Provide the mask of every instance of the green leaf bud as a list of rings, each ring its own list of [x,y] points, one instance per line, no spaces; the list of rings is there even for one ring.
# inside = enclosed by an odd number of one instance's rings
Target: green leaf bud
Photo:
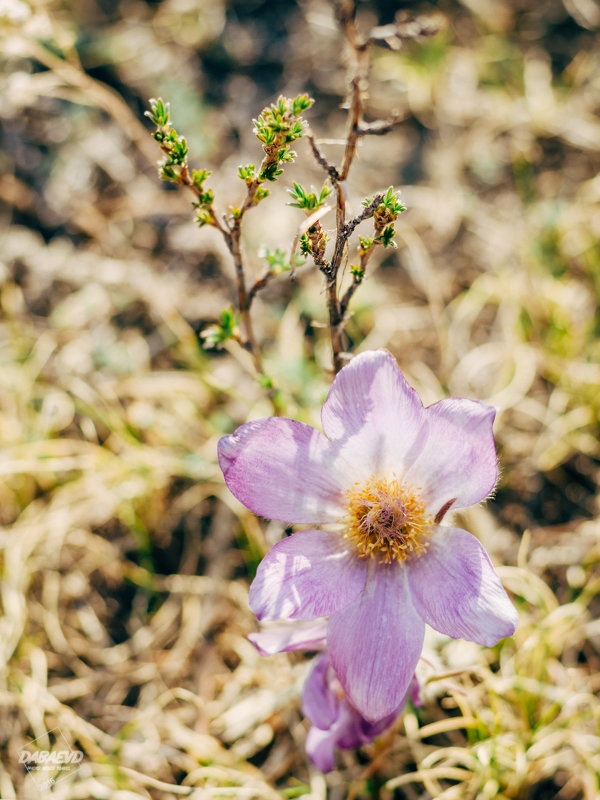
[[[392,240],[395,234],[394,225],[390,223],[383,231],[381,235],[377,237],[377,241],[382,242],[380,243],[385,247],[391,246],[396,248],[397,244]]]
[[[221,346],[225,342],[235,336],[237,332],[238,320],[232,308],[228,308],[221,312],[219,323],[210,326],[201,332],[200,336],[203,341],[203,346],[208,349]]]
[[[257,204],[269,196],[270,190],[263,187],[259,187],[256,191],[254,197],[254,203]]]
[[[206,179],[211,175],[210,171],[204,169],[200,170],[193,170],[191,174],[194,185],[199,189],[202,189],[203,184]]]
[[[326,186],[323,187],[318,195],[314,189],[311,193],[307,193],[303,186],[294,182],[292,188],[286,189],[294,201],[287,204],[291,206],[300,208],[304,210],[309,214],[320,208],[332,190]]]
[[[365,237],[359,236],[359,255],[362,257],[366,255],[373,246],[373,237]]]
[[[151,110],[144,113],[157,127],[165,127],[169,124],[170,112],[169,114],[170,108],[169,103],[164,103],[162,98],[150,98],[149,102],[150,104]]]
[[[312,250],[310,239],[306,233],[303,233],[300,238],[300,251],[302,254],[307,256],[311,254]]]
[[[266,165],[261,171],[259,175],[259,181],[267,181],[274,182],[277,178],[277,177],[283,173],[283,170],[278,167],[278,162],[273,162]]]
[[[204,208],[197,208],[196,215],[196,221],[200,228],[206,225],[214,225],[212,216],[208,210]]]
[[[249,186],[254,180],[256,175],[256,169],[255,164],[250,164],[246,166],[240,166],[238,169],[238,177],[242,180]]]
[[[167,163],[159,164],[159,176],[162,180],[173,181],[177,181],[178,178],[178,174],[171,164]]]

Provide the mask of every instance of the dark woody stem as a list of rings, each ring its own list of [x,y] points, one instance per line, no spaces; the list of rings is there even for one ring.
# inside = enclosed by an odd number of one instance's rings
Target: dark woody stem
[[[265,278],[258,279],[249,292],[246,287],[245,272],[241,244],[242,222],[243,215],[254,203],[254,199],[261,182],[257,179],[248,185],[246,198],[239,214],[233,220],[225,217],[221,220],[216,215],[212,206],[208,209],[211,219],[211,223],[222,235],[234,262],[238,306],[243,334],[243,339],[239,342],[250,354],[257,374],[266,377],[261,355],[254,333],[250,311],[251,304],[258,291],[268,282]],[[187,187],[200,199],[201,192],[191,178],[187,165],[183,165],[180,171],[178,182]],[[280,414],[282,410],[275,390],[270,390],[269,395],[275,414]],[[261,169],[271,162],[272,158],[265,156]]]
[[[389,236],[385,238],[386,231],[393,236],[393,228],[386,228],[397,218],[398,208],[389,208],[382,194],[377,194],[358,216],[346,223],[347,209],[345,191],[346,182],[355,158],[360,138],[369,135],[384,135],[403,118],[398,114],[393,114],[389,120],[364,122],[364,107],[368,81],[369,49],[373,43],[396,47],[403,39],[433,34],[438,28],[425,20],[373,29],[368,37],[359,35],[355,22],[356,0],[334,0],[336,15],[350,48],[352,61],[349,91],[348,116],[344,150],[341,167],[331,164],[319,148],[313,136],[307,136],[315,159],[328,175],[336,201],[336,232],[333,253],[330,262],[324,258],[325,238],[309,234],[311,256],[326,278],[326,292],[334,369],[336,373],[342,368],[346,360],[344,328],[351,299],[363,280],[367,265],[376,247],[389,244]],[[353,281],[340,298],[339,270],[347,258],[348,239],[359,224],[374,216],[374,236],[360,245],[360,265],[352,267]]]
[[[268,278],[264,277],[255,281],[249,292],[246,288],[244,267],[241,243],[242,221],[246,212],[255,205],[255,200],[257,191],[263,182],[257,177],[272,164],[278,161],[276,154],[278,147],[273,145],[267,152],[253,181],[247,185],[247,194],[239,213],[231,220],[224,219],[226,229],[221,228],[227,245],[234,261],[240,316],[246,341],[246,347],[252,356],[257,373],[264,376],[265,372],[260,351],[254,334],[250,312],[250,308],[254,298],[260,289],[267,284]],[[275,393],[270,396],[276,413],[278,412],[278,406],[275,400]]]
[[[326,292],[334,373],[339,372],[346,362],[344,324],[348,303],[362,279],[355,277],[352,285],[340,300],[338,280],[340,269],[346,256],[348,239],[358,224],[371,216],[381,199],[381,194],[356,218],[346,224],[346,202],[344,186],[356,154],[357,143],[362,133],[363,113],[367,63],[367,44],[358,40],[353,18],[354,4],[344,0],[336,5],[338,16],[354,55],[353,75],[350,85],[350,102],[344,154],[340,170],[329,163],[312,136],[308,137],[316,161],[327,172],[333,188],[336,200],[336,236],[331,261],[327,261],[315,246],[315,240],[311,237],[311,256],[326,278]]]
[[[358,216],[348,222],[344,227],[343,233],[346,239],[348,239],[358,225],[362,222],[372,217],[375,211],[382,201],[384,196],[382,193],[378,193],[373,198]]]
[[[366,251],[361,251],[360,258],[360,269],[353,273],[353,280],[351,284],[347,289],[340,301],[340,310],[342,318],[342,322],[345,322],[348,307],[351,299],[357,289],[361,284],[363,280],[367,265],[370,259],[374,249],[378,242],[374,241]],[[350,221],[346,226],[347,235],[349,236],[356,226],[365,219],[373,216],[375,210],[381,202],[383,198],[383,194],[378,194],[364,210],[361,215]]]
[[[243,258],[241,248],[241,218],[235,220],[228,231],[224,234],[226,243],[234,261],[238,299],[238,306],[245,339],[245,346],[252,357],[257,374],[265,374],[260,353],[254,334],[250,313],[250,307],[254,295],[250,296],[246,288]]]
[[[249,307],[257,293],[262,290],[275,275],[270,269],[267,269],[258,277],[254,281],[247,293],[248,303]]]

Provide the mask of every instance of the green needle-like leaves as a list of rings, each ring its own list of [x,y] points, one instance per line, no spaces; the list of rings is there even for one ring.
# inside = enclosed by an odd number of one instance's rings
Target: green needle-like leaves
[[[305,210],[308,214],[312,213],[322,207],[326,199],[331,193],[332,189],[324,185],[319,194],[314,191],[308,193],[301,184],[294,182],[292,188],[286,189],[294,201],[287,204]]]

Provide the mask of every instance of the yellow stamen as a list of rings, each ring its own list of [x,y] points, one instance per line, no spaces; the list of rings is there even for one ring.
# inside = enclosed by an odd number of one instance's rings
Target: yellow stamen
[[[373,477],[365,482],[356,482],[346,493],[345,515],[341,521],[345,528],[345,537],[351,541],[360,557],[377,557],[381,562],[404,561],[410,557],[418,557],[428,548],[428,542],[423,538],[429,535],[434,521],[426,512],[425,505],[420,496],[420,490],[411,489],[395,478],[390,479]]]

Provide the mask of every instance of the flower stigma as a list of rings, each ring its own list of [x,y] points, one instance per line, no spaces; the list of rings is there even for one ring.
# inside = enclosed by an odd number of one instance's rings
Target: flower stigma
[[[426,511],[425,504],[420,496],[420,490],[413,490],[395,478],[390,479],[373,477],[365,482],[356,482],[346,493],[345,514],[341,521],[345,528],[344,536],[352,542],[359,557],[375,557],[387,564],[396,561],[402,562],[411,557],[419,557],[429,546],[425,538],[431,531],[434,520]]]

